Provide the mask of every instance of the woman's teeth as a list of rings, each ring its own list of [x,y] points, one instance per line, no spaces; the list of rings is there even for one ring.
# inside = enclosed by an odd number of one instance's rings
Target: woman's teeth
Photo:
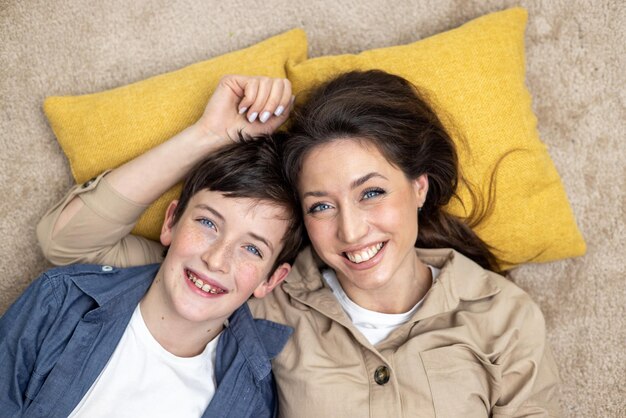
[[[201,290],[207,293],[214,294],[220,294],[225,293],[225,290],[219,288],[215,288],[203,282],[202,280],[198,278],[192,273],[190,271],[186,271],[186,272],[188,279],[194,283],[196,287],[197,287]]]
[[[358,264],[369,260],[375,256],[380,250],[384,245],[382,242],[357,252],[346,252],[345,254],[348,259],[352,262]]]

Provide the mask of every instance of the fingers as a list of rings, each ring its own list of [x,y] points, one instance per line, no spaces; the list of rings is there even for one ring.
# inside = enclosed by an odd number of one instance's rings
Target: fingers
[[[249,118],[252,113],[249,109],[254,103],[256,99],[259,86],[259,78],[245,78],[238,83],[242,87],[243,91],[243,97],[240,103],[238,108],[239,114],[244,114],[248,111],[248,116]]]
[[[287,79],[283,79],[284,86],[283,87],[283,92],[275,111],[274,110],[274,115],[278,117],[282,115],[285,110],[290,110],[293,100],[292,90],[290,81]]]
[[[247,119],[251,123],[258,121],[264,124],[273,117],[279,117],[290,107],[292,95],[291,84],[287,79],[260,77],[250,78],[246,77],[244,86],[242,86],[244,91],[244,96],[240,103],[238,108],[239,114],[245,114]]]

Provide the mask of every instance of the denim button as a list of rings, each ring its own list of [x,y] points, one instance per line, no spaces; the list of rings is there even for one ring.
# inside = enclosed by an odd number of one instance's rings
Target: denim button
[[[112,266],[104,265],[106,266],[102,266],[102,271],[107,272],[114,270]]]
[[[382,385],[386,384],[389,381],[390,375],[389,369],[385,366],[379,366],[376,370],[374,374],[374,380],[375,380],[377,384]]]

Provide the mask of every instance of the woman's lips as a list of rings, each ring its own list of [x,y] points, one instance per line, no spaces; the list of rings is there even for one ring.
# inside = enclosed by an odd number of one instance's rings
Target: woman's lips
[[[387,242],[379,242],[358,251],[345,252],[342,254],[344,261],[349,268],[353,270],[365,270],[374,266],[380,262],[384,255],[387,245],[386,247]],[[364,257],[363,251],[368,255]],[[358,261],[358,257],[360,257],[360,261]]]
[[[371,259],[381,250],[385,243],[384,242],[380,242],[359,250],[358,251],[344,252],[344,255],[352,262],[358,264],[365,262]]]

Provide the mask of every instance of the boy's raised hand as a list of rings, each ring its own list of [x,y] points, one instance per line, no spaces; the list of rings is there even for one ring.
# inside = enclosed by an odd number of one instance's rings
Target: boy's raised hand
[[[248,135],[252,136],[271,133],[287,120],[293,103],[291,84],[287,79],[233,75],[228,75],[221,79],[207,105],[203,114],[197,123],[205,133],[216,135],[221,138],[237,139],[239,130]]]

